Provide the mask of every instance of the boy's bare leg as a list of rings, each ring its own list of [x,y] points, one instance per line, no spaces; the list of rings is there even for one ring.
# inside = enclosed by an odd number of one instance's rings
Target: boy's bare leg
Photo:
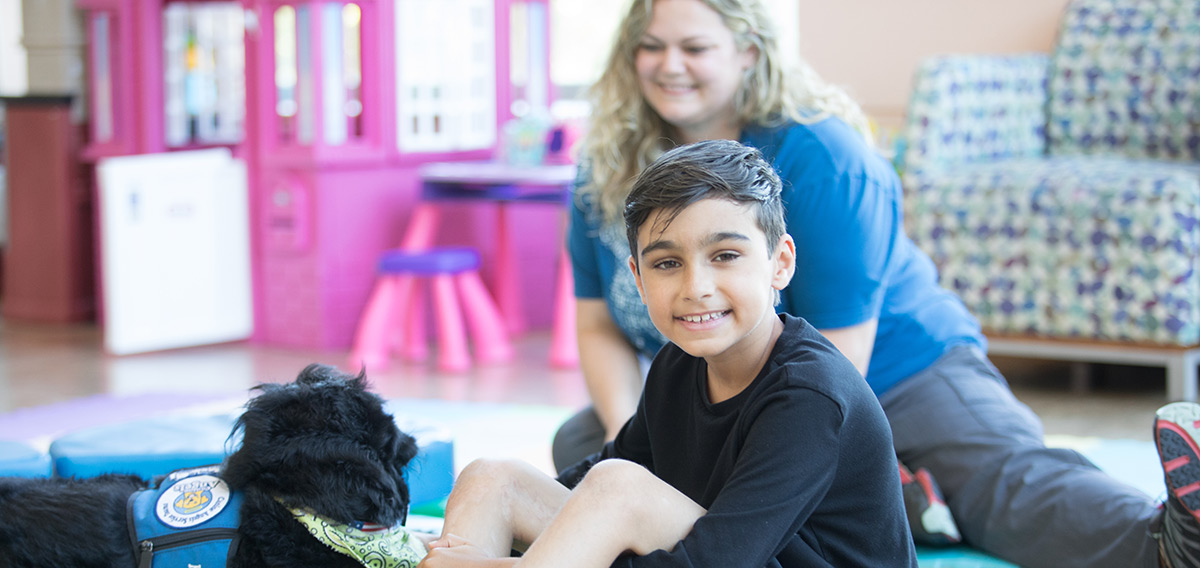
[[[627,551],[642,555],[661,549],[670,550],[689,533],[696,520],[706,513],[705,509],[639,465],[621,460],[608,460],[597,463],[570,495],[560,512],[533,543],[517,564],[524,568],[559,568],[569,559],[569,566],[581,568],[610,566],[619,555]]]
[[[573,568],[606,567],[627,550],[642,555],[660,549],[671,549],[686,536],[705,509],[639,465],[621,460],[608,460],[597,463],[572,493],[538,470],[520,461],[475,461],[462,472],[447,503],[446,516],[440,547],[422,562],[422,568],[519,566],[527,568],[558,568],[568,561]],[[507,558],[513,541],[533,542],[521,559]]]
[[[451,548],[466,540],[491,557],[509,558],[514,540],[526,543],[531,542],[539,536],[566,501],[571,492],[555,480],[527,463],[516,460],[477,460],[467,466],[459,476],[447,502],[442,539],[448,539]]]

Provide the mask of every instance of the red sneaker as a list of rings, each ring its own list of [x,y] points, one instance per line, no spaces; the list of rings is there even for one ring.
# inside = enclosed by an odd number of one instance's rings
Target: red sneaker
[[[1163,469],[1168,493],[1167,501],[1164,505],[1160,531],[1155,536],[1159,539],[1160,558],[1164,566],[1175,568],[1200,566],[1200,476],[1200,450],[1195,442],[1200,431],[1200,405],[1189,402],[1176,402],[1160,408],[1156,414],[1155,429],[1155,440]]]
[[[903,464],[899,464],[904,503],[914,542],[921,545],[942,546],[958,543],[962,539],[952,515],[938,487],[929,471],[922,467],[912,474]]]

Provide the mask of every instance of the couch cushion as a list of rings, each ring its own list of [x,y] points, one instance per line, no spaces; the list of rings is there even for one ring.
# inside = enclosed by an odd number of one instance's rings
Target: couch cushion
[[[1006,160],[906,176],[906,215],[910,237],[938,264],[943,285],[957,292],[987,331],[1056,337],[1149,342],[1172,345],[1191,345],[1200,341],[1200,305],[1194,292],[1200,284],[1197,263],[1200,252],[1200,167],[1150,161],[1077,158]]]
[[[998,56],[942,56],[925,59],[918,68],[909,107],[903,168],[917,170],[970,162],[986,162],[999,159],[1041,157],[1045,154],[1045,115],[1047,56],[1040,54]]]
[[[1104,155],[1200,162],[1200,0],[1075,0],[1069,5],[1061,25],[1059,39],[1051,59],[1047,128],[1048,150],[1051,155]]]

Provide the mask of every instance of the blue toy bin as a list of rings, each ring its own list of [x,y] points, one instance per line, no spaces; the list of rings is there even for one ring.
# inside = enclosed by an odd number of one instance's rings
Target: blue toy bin
[[[0,440],[0,476],[21,477],[49,477],[52,472],[50,456],[22,442],[14,441]]]
[[[420,449],[418,454],[408,465],[405,472],[410,494],[410,504],[412,508],[434,505],[442,501],[449,495],[455,479],[454,458],[454,443],[453,436],[447,429],[423,420],[405,419],[395,419],[399,428],[416,439]],[[388,408],[389,413],[395,409]]]

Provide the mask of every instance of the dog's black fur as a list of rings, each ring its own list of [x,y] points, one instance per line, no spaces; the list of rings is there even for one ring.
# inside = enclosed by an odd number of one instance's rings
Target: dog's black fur
[[[410,497],[401,471],[419,450],[414,439],[398,429],[377,395],[367,392],[365,377],[346,375],[329,366],[309,365],[292,384],[262,384],[235,426],[234,433],[242,432],[242,446],[225,460],[222,476],[233,489],[244,492],[238,549],[231,566],[238,568],[307,567],[354,568],[359,563],[328,548],[314,538],[292,516],[287,507],[302,507],[337,522],[365,521],[391,525],[403,519]],[[0,568],[66,567],[77,568],[135,568],[135,558],[125,517],[127,497],[148,485],[146,480],[126,475],[107,475],[85,479],[42,479],[0,478]]]

